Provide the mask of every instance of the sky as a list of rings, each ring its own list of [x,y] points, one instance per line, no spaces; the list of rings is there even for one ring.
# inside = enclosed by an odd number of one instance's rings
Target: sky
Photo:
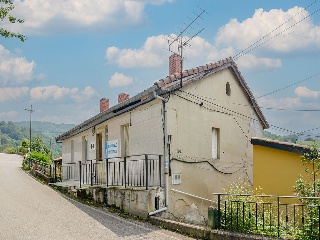
[[[184,50],[184,70],[232,57],[236,63],[271,127],[269,131],[283,135],[294,133],[300,134],[302,138],[311,134],[320,133],[320,1],[236,0],[223,1],[209,0],[23,0],[14,0],[15,9],[11,12],[14,16],[26,20],[21,24],[11,24],[6,21],[0,22],[0,27],[24,34],[28,38],[24,43],[15,38],[0,38],[0,121],[29,121],[31,104],[33,109],[32,120],[59,123],[69,123],[78,124],[99,113],[99,100],[104,97],[110,99],[110,106],[116,105],[118,93],[127,93],[132,97],[168,75],[168,56],[178,50],[174,43],[169,47],[170,40],[182,32],[185,40],[191,39]]]

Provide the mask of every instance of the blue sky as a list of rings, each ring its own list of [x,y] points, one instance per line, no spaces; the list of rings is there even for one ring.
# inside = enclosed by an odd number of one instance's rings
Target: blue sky
[[[23,34],[29,39],[23,43],[16,39],[0,38],[0,120],[9,121],[29,121],[29,112],[23,109],[33,107],[33,120],[77,124],[99,113],[99,100],[103,97],[109,98],[111,107],[117,103],[117,94],[124,92],[132,96],[153,85],[154,82],[168,75],[168,37],[181,32],[202,10],[206,11],[184,35],[186,40],[204,27],[203,31],[190,41],[191,46],[185,49],[184,54],[185,58],[184,67],[186,69],[217,61],[240,53],[254,43],[260,41],[235,61],[271,125],[270,130],[278,134],[300,133],[306,131],[305,135],[312,132],[320,133],[319,129],[308,131],[320,127],[319,116],[320,88],[319,80],[320,46],[320,2],[312,0],[308,1],[271,1],[241,0],[218,1],[206,0],[63,0],[15,0],[15,9],[13,14],[26,20],[23,24],[9,24],[3,21],[0,26]],[[274,91],[275,93],[260,97]],[[279,128],[286,130],[278,132]]]

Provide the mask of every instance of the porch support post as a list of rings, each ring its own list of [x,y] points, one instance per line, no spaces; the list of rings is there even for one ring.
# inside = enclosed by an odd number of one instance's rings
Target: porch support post
[[[125,189],[127,185],[127,179],[126,174],[127,170],[126,172],[127,164],[126,157],[124,157],[124,177]]]
[[[82,171],[81,166],[82,168],[81,161],[79,161],[79,175],[80,187],[81,189],[82,184],[81,186],[82,182]]]
[[[145,158],[145,164],[146,172],[145,170],[146,176],[145,175],[146,180],[146,190],[148,190],[148,156],[146,153]]]
[[[108,164],[109,162],[107,157],[106,159],[106,185],[108,188],[108,167],[109,165]]]

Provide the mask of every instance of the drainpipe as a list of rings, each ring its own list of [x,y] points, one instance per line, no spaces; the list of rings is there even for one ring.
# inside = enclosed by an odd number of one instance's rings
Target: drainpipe
[[[154,97],[159,99],[162,100],[163,106],[164,125],[163,129],[164,141],[164,157],[165,165],[164,169],[165,177],[164,176],[165,184],[165,207],[152,212],[149,212],[148,215],[149,216],[153,215],[160,212],[167,210],[168,206],[168,199],[169,171],[169,162],[168,143],[167,124],[167,107],[166,102],[167,104],[168,100],[162,97],[157,95],[155,91],[153,93]]]

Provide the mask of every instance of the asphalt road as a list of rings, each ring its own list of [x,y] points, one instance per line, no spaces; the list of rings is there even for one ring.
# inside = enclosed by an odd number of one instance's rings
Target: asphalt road
[[[0,153],[0,240],[37,239],[43,240],[56,239],[62,240],[65,239],[89,240],[118,239],[191,239],[178,234],[164,230],[150,224],[121,218],[114,214],[101,209],[96,209],[67,198],[49,187],[38,182],[20,169],[22,158],[16,155],[11,155]]]

